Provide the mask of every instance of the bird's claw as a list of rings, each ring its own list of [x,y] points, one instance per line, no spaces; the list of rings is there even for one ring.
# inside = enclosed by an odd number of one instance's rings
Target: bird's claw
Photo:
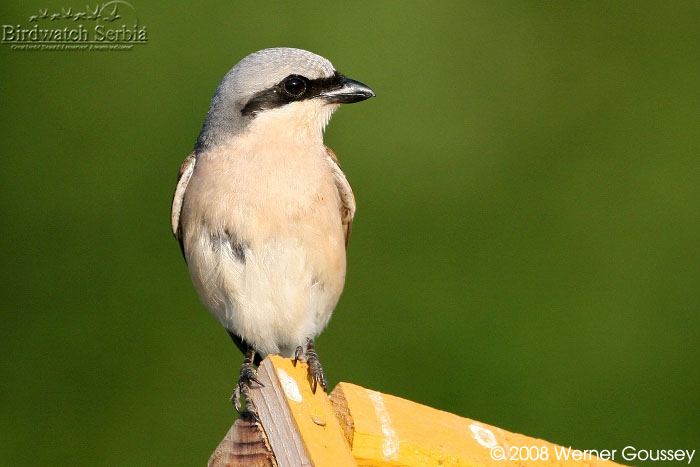
[[[315,393],[319,384],[320,384],[324,391],[326,391],[327,383],[325,375],[322,367],[318,359],[318,358],[313,359],[309,357],[309,370],[311,374],[313,382],[313,392]]]
[[[264,384],[258,379],[256,371],[253,364],[254,356],[254,352],[250,355],[246,355],[241,370],[239,378],[231,399],[237,412],[242,417],[254,422],[259,422],[256,409],[249,395],[252,383],[256,383],[260,387],[264,387]],[[240,404],[242,396],[244,403],[243,408]]]
[[[298,346],[295,351],[295,353],[293,361],[293,366],[294,364],[295,368],[297,363],[303,355],[304,353],[303,347],[302,346]]]
[[[327,385],[327,381],[321,364],[316,351],[314,341],[308,338],[307,342],[305,354],[312,382],[312,389],[314,394],[316,391],[319,384],[321,386],[325,392]],[[301,346],[296,348],[295,357],[295,365],[296,362],[303,352]]]
[[[259,387],[265,387],[265,385],[258,379],[256,370],[251,366],[244,366],[241,371],[241,374],[239,380],[239,385],[242,383],[247,384],[250,389],[250,383],[252,382],[256,383]]]

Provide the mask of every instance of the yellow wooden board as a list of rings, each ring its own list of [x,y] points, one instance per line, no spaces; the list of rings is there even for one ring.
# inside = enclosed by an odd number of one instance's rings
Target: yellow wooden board
[[[352,453],[359,466],[456,466],[473,467],[500,466],[504,467],[521,466],[611,467],[621,465],[596,458],[594,454],[561,447],[545,441],[506,431],[499,428],[435,409],[397,397],[380,393],[347,383],[340,383],[331,394],[335,407],[346,437],[351,444]]]
[[[295,367],[291,360],[277,356],[269,356],[279,379],[280,385],[285,394],[290,410],[293,419],[308,455],[314,466],[319,467],[348,467],[357,465],[351,453],[328,397],[320,386],[313,394],[308,371],[308,365],[299,361]]]

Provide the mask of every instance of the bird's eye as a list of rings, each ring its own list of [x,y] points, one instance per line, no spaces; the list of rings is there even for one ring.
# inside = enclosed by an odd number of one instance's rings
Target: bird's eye
[[[291,77],[284,81],[283,85],[285,92],[294,97],[299,97],[305,92],[306,88],[306,84],[304,80],[300,78],[296,77]]]

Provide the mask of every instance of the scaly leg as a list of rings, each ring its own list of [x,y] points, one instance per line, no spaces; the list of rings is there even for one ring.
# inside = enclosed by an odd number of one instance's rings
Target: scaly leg
[[[307,340],[305,352],[302,346],[298,346],[295,352],[294,364],[296,367],[296,363],[304,353],[305,354],[307,363],[308,363],[313,385],[313,392],[315,393],[319,383],[325,392],[327,384],[326,378],[315,348],[314,340],[309,338]]]
[[[254,349],[248,346],[245,352],[245,357],[241,369],[239,379],[231,399],[236,409],[241,416],[245,418],[252,418],[257,421],[257,411],[249,396],[249,391],[253,382],[264,388],[264,384],[259,381],[254,365],[254,362],[256,353]],[[240,401],[242,395],[244,402],[244,409],[242,412]]]

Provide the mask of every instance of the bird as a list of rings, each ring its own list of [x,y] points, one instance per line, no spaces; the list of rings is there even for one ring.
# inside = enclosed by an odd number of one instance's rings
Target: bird
[[[327,325],[342,293],[346,275],[346,250],[356,209],[355,196],[334,152],[324,144],[323,133],[333,113],[342,104],[360,102],[376,95],[369,86],[340,74],[327,58],[302,49],[279,47],[260,50],[244,57],[226,74],[218,85],[194,148],[181,164],[171,209],[171,229],[179,244],[199,299],[219,321],[245,357],[231,400],[241,415],[256,415],[248,393],[254,383],[262,387],[255,367],[270,354],[308,362],[313,393],[320,385],[325,392],[327,383],[315,346],[315,339]]]

